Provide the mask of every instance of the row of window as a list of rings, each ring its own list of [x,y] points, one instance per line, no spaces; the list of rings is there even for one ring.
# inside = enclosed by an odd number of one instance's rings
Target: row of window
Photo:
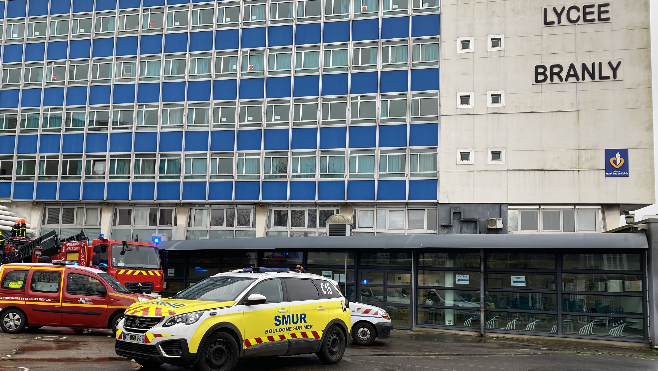
[[[68,131],[106,131],[110,128],[114,130],[152,130],[183,127],[201,129],[211,127],[221,129],[244,128],[277,127],[329,125],[403,123],[417,121],[437,121],[439,114],[439,101],[437,93],[417,93],[413,94],[378,95],[360,95],[314,98],[281,99],[242,101],[233,101],[209,103],[169,104],[163,104],[160,109],[159,104],[133,105],[96,106],[86,107],[51,107],[42,109],[21,109],[20,114],[14,110],[3,110],[0,114],[0,132],[15,132],[18,127],[20,132],[59,131],[63,128]]]
[[[239,72],[242,77],[269,75],[267,76],[315,73],[323,72],[356,71],[384,68],[407,68],[411,60],[411,67],[437,66],[439,62],[439,42],[436,38],[412,40],[410,49],[408,40],[382,42],[381,48],[377,42],[344,44],[335,44],[319,46],[301,46],[284,48],[254,49],[226,52],[188,54],[170,54],[141,57],[125,57],[49,62],[45,63],[3,64],[2,73],[2,88],[22,85],[29,86],[83,85],[114,82],[121,83],[140,81],[167,81],[205,79],[228,77],[237,77]]]
[[[232,152],[181,154],[126,154],[110,155],[109,159],[104,155],[87,155],[83,158],[79,155],[64,155],[18,156],[15,161],[12,156],[0,156],[0,179],[24,181],[29,180],[86,179],[181,179],[220,179],[262,179],[311,178],[385,178],[424,177],[435,178],[437,174],[437,149],[428,149],[354,150],[346,151],[302,151]]]
[[[160,33],[164,31],[207,30],[215,28],[232,28],[270,24],[280,24],[310,21],[326,20],[371,17],[382,15],[396,15],[413,13],[434,12],[439,10],[440,0],[354,0],[350,7],[350,0],[325,0],[324,5],[322,0],[274,1],[256,0],[241,2],[215,2],[208,4],[199,4],[126,10],[102,12],[67,15],[55,15],[48,17],[32,17],[7,20],[5,24],[0,23],[0,30],[6,42],[15,42],[62,39],[110,36],[116,34]]]
[[[599,232],[602,230],[601,211],[599,207],[564,207],[560,206],[548,207],[529,206],[529,207],[508,208],[508,229],[509,233],[545,233],[576,232],[580,233],[589,232]]]
[[[487,91],[487,108],[498,108],[505,107],[505,91]],[[457,108],[463,109],[474,108],[475,104],[475,92],[457,92]]]
[[[424,208],[413,206],[404,207],[378,206],[372,206],[370,207],[359,207],[355,208],[352,220],[352,228],[354,235],[374,235],[378,233],[384,233],[388,234],[395,233],[403,234],[414,233],[436,233],[438,226],[437,211],[437,207]]]

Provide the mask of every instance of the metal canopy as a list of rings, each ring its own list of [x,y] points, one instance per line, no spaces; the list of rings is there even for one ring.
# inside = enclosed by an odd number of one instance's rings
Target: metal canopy
[[[430,249],[434,248],[447,249],[595,249],[648,249],[647,239],[644,233],[593,233],[591,234],[518,234],[496,235],[415,235],[332,237],[246,238],[203,240],[163,241],[158,246],[160,250],[175,251],[214,250],[316,250],[389,249]]]

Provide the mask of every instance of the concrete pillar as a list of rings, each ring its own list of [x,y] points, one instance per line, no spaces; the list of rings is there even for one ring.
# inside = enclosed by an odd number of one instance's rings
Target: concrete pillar
[[[266,237],[267,224],[268,204],[259,204],[255,206],[256,230],[256,237]]]
[[[101,207],[101,221],[100,226],[101,230],[101,234],[104,234],[106,238],[111,238],[112,224],[114,216],[114,203],[104,203]]]
[[[172,240],[186,240],[186,234],[187,224],[189,216],[190,210],[190,204],[182,204],[176,206],[176,225],[172,229]]]
[[[620,222],[621,210],[620,205],[604,205],[602,214],[603,224],[603,232],[607,231],[620,227]]]
[[[648,327],[648,334],[652,347],[658,348],[658,317],[658,219],[649,219],[647,223],[647,228],[646,233],[648,242],[647,265],[646,273],[647,291],[648,295],[647,299],[648,316],[649,320]]]

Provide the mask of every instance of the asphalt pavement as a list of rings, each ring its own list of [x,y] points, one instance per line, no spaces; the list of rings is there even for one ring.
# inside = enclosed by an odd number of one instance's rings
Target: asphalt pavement
[[[613,371],[628,370],[658,370],[658,351],[635,345],[622,345],[603,342],[585,343],[560,339],[556,340],[538,338],[514,339],[499,337],[482,337],[422,329],[414,332],[399,330],[393,331],[391,339],[381,340],[368,347],[349,345],[342,362],[336,365],[328,366],[321,364],[314,355],[252,359],[241,361],[238,366],[239,371],[257,370],[286,371],[331,371],[365,370],[380,371],[404,371],[501,370],[509,371],[574,370],[609,370]],[[93,330],[84,334],[77,334],[66,328],[44,328],[35,332],[17,335],[0,333],[0,371],[60,370],[73,371],[102,370],[135,370],[141,367],[134,362],[117,356],[114,352],[114,340],[109,330]],[[164,366],[161,370],[184,371],[182,367]]]

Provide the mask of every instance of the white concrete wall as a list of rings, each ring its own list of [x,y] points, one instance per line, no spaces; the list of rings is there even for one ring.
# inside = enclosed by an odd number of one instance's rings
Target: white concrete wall
[[[611,22],[550,27],[543,26],[542,6],[583,4],[554,0],[443,0],[441,23],[441,106],[440,141],[440,203],[459,203],[496,202],[514,204],[628,204],[630,208],[654,203],[654,176],[649,13],[649,0],[611,0]],[[534,68],[535,64],[594,60],[603,61],[623,59],[623,81],[550,84],[534,85]],[[630,178],[605,178],[605,148],[629,148]],[[487,91],[505,91],[505,108],[487,108]],[[475,103],[472,109],[457,109],[457,92],[475,92]],[[506,163],[497,165],[487,164],[488,148],[505,148]],[[474,165],[457,165],[457,149],[474,148]],[[474,37],[474,53],[457,53],[457,40],[461,37]],[[504,51],[487,51],[488,35],[504,35]]]

